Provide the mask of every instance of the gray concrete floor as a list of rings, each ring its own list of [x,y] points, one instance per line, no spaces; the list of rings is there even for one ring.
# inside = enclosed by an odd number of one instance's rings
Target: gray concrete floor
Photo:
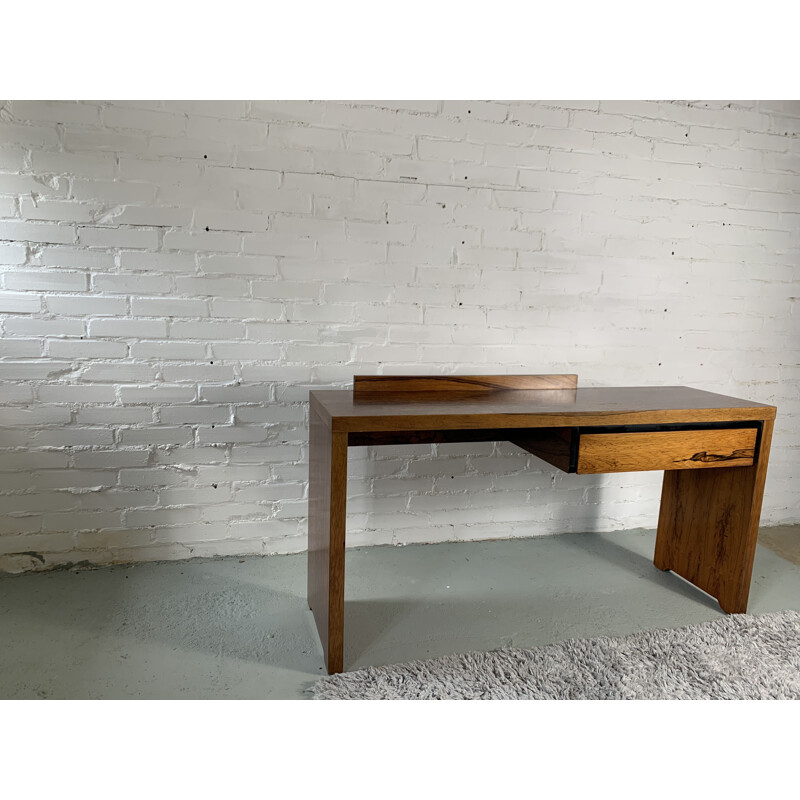
[[[302,555],[197,560],[0,577],[0,699],[114,699],[229,698],[299,699],[311,697],[307,689],[323,674],[321,649],[305,598],[306,558]],[[544,538],[352,549],[347,552],[345,663],[348,669],[508,645],[532,647],[576,637],[626,634],[657,627],[678,627],[721,617],[717,602],[671,573],[663,573],[652,565],[655,532],[638,530],[605,534],[568,534]],[[800,607],[800,527],[769,529],[762,545],[757,548],[748,612],[755,614]]]

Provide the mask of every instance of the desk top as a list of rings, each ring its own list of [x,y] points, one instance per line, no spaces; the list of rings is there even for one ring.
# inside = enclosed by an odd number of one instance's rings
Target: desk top
[[[504,428],[653,424],[763,420],[775,418],[776,407],[687,387],[631,387],[522,390],[475,393],[463,392],[444,398],[424,392],[407,392],[391,395],[373,395],[366,399],[355,399],[352,390],[321,390],[309,392],[311,405],[334,432],[356,432]]]

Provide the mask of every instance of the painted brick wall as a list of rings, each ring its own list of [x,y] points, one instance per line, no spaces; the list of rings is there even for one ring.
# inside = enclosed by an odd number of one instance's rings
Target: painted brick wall
[[[0,102],[0,381],[0,569],[17,570],[85,560],[101,563],[223,554],[301,551],[305,544],[308,387],[345,387],[357,373],[577,371],[582,385],[685,384],[780,406],[763,513],[765,525],[800,521],[799,419],[800,102]],[[353,450],[350,460],[350,545],[520,536],[655,526],[661,475],[563,476],[507,443]]]

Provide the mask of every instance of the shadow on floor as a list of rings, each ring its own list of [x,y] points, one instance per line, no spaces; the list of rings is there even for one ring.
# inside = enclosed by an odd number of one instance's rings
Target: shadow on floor
[[[600,558],[612,565],[624,569],[633,574],[654,582],[659,586],[669,590],[684,598],[698,602],[710,608],[722,612],[717,600],[672,571],[663,571],[654,565],[652,552],[645,555],[635,549],[633,540],[625,545],[605,537],[601,534],[585,534],[563,538],[566,545],[594,558]]]
[[[776,526],[759,530],[758,543],[767,548],[777,555],[800,567],[800,530],[797,525],[792,526]]]
[[[278,591],[228,575],[216,575],[209,569],[199,579],[168,585],[159,582],[158,591],[148,591],[148,579],[143,570],[131,569],[125,580],[116,572],[96,571],[48,576],[29,576],[34,580],[48,577],[84,583],[84,592],[65,591],[60,602],[53,602],[51,598],[16,609],[14,614],[24,623],[40,628],[45,625],[77,634],[109,637],[110,643],[128,641],[159,644],[172,649],[291,669],[298,669],[298,653],[315,659],[315,632],[305,598],[290,593]]]

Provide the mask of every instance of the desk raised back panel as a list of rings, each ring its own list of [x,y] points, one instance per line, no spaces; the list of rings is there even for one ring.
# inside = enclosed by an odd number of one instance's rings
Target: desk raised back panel
[[[544,375],[443,376],[354,376],[353,397],[357,400],[383,397],[390,400],[395,395],[426,393],[446,399],[463,393],[477,395],[500,391],[577,389],[577,374],[548,374]]]

